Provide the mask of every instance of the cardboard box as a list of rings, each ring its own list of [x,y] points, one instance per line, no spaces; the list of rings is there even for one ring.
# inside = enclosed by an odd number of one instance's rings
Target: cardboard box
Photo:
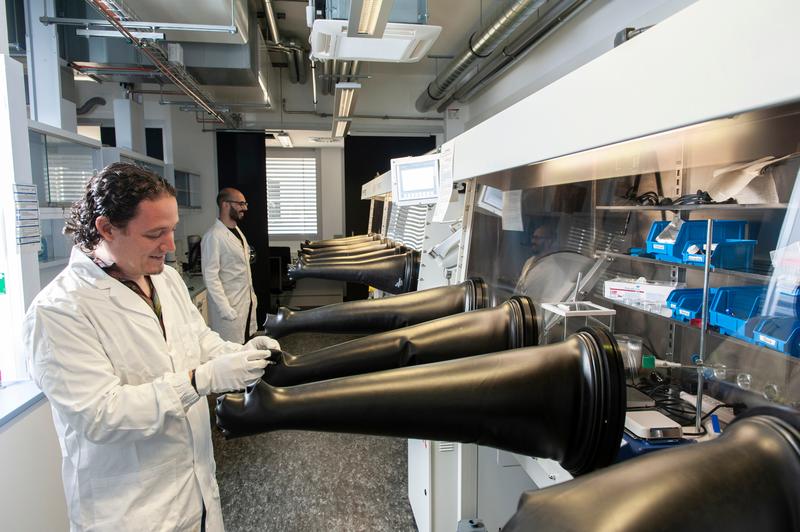
[[[604,282],[604,297],[613,300],[620,301],[627,304],[654,303],[665,305],[667,298],[674,289],[685,287],[685,283],[679,283],[660,281],[649,281],[642,277],[636,279],[620,277],[613,279]]]

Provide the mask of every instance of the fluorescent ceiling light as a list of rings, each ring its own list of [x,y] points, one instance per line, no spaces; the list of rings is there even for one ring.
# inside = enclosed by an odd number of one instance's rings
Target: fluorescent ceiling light
[[[275,137],[280,143],[283,148],[293,148],[293,144],[291,138],[288,133],[284,132],[279,132],[274,135]]]
[[[351,121],[350,119],[335,119],[333,123],[332,136],[336,138],[341,138],[346,136],[348,132],[350,127]]]
[[[337,117],[347,118],[352,116],[356,99],[356,90],[361,88],[360,83],[343,82],[335,84],[334,111],[334,116]]]
[[[351,5],[348,22],[348,36],[353,37],[365,37],[382,38],[394,0],[352,0]]]
[[[75,34],[86,37],[106,37],[129,38],[116,30],[83,29],[77,29]],[[160,40],[164,40],[164,33],[154,32],[147,32],[129,31],[130,34],[137,39]]]

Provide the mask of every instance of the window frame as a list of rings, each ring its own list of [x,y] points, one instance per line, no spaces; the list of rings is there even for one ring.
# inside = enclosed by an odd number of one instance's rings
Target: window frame
[[[28,119],[27,130],[29,143],[33,133],[42,137],[42,159],[35,161],[33,150],[29,155],[32,172],[32,184],[37,185],[39,204],[41,208],[69,208],[78,197],[61,201],[51,201],[50,153],[47,148],[49,141],[55,141],[66,144],[81,147],[90,151],[92,159],[93,174],[103,168],[103,149],[101,143],[94,139],[75,133],[59,129],[52,126]],[[44,166],[38,169],[44,172],[34,171],[34,163],[44,162]],[[84,182],[84,186],[92,176],[88,175]]]
[[[290,241],[300,239],[318,239],[323,233],[322,221],[321,178],[321,159],[319,150],[311,148],[267,148],[265,160],[265,190],[267,197],[267,222],[268,236],[271,241]],[[314,159],[316,178],[315,182],[316,190],[316,233],[272,233],[271,225],[269,223],[269,195],[268,191],[269,183],[269,178],[267,166],[267,159],[274,159],[277,158],[303,158]]]
[[[176,200],[180,209],[199,210],[203,208],[202,185],[202,177],[199,173],[177,168],[172,168],[172,184],[176,191]],[[186,176],[186,189],[179,188],[178,181],[179,174]],[[183,192],[186,191],[188,203],[181,203],[179,191]]]

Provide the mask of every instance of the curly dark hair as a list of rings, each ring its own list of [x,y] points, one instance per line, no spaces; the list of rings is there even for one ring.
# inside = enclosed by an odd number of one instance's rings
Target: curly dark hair
[[[106,216],[114,226],[124,228],[131,219],[135,217],[140,202],[144,200],[152,200],[165,195],[177,196],[174,187],[157,174],[135,165],[127,163],[113,163],[102,170],[90,179],[86,186],[84,196],[72,205],[70,217],[66,221],[64,233],[72,236],[74,243],[86,251],[90,251],[96,248],[102,238],[95,227],[95,221],[100,216]]]

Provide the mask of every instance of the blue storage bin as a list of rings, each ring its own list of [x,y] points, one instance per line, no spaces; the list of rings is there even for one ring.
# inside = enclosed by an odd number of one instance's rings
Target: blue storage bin
[[[768,317],[762,319],[756,326],[753,334],[753,338],[756,344],[776,350],[790,355],[796,357],[800,356],[800,322],[794,318],[790,317]]]
[[[682,262],[682,258],[679,252],[676,256],[674,252],[675,247],[681,250],[689,232],[685,233],[684,228],[688,222],[685,222],[681,228],[674,244],[657,242],[656,238],[667,226],[671,222],[667,221],[655,221],[651,227],[646,240],[646,251],[655,255],[656,259],[672,262]],[[703,235],[699,235],[695,238],[698,238]]]
[[[707,223],[704,219],[695,221],[685,221],[680,228],[674,244],[656,242],[656,238],[667,226],[670,221],[657,221],[653,223],[646,239],[646,252],[655,254],[656,258],[664,261],[680,263],[684,262],[683,254],[690,242],[706,242]],[[712,243],[718,243],[728,240],[740,240],[744,238],[747,225],[747,221],[727,220],[721,220],[713,222]]]
[[[678,321],[689,322],[694,319],[701,319],[703,291],[701,288],[690,288],[688,289],[676,289],[671,292],[667,299],[667,305],[673,312],[672,317]],[[713,301],[717,290],[716,288],[709,288],[709,301]]]
[[[753,240],[730,239],[717,244],[711,256],[710,266],[719,268],[737,270],[749,270],[752,266],[754,250],[757,242]],[[693,245],[697,245],[701,249],[705,244],[705,240],[700,241],[688,241],[682,255],[683,261],[688,264],[704,265],[705,261],[705,253],[690,253],[685,250]]]
[[[739,338],[749,342],[753,341],[753,331],[759,321],[758,317],[762,309],[767,288],[759,286],[737,286],[733,287],[719,287],[709,309],[709,323],[713,326],[718,327],[721,333]]]

